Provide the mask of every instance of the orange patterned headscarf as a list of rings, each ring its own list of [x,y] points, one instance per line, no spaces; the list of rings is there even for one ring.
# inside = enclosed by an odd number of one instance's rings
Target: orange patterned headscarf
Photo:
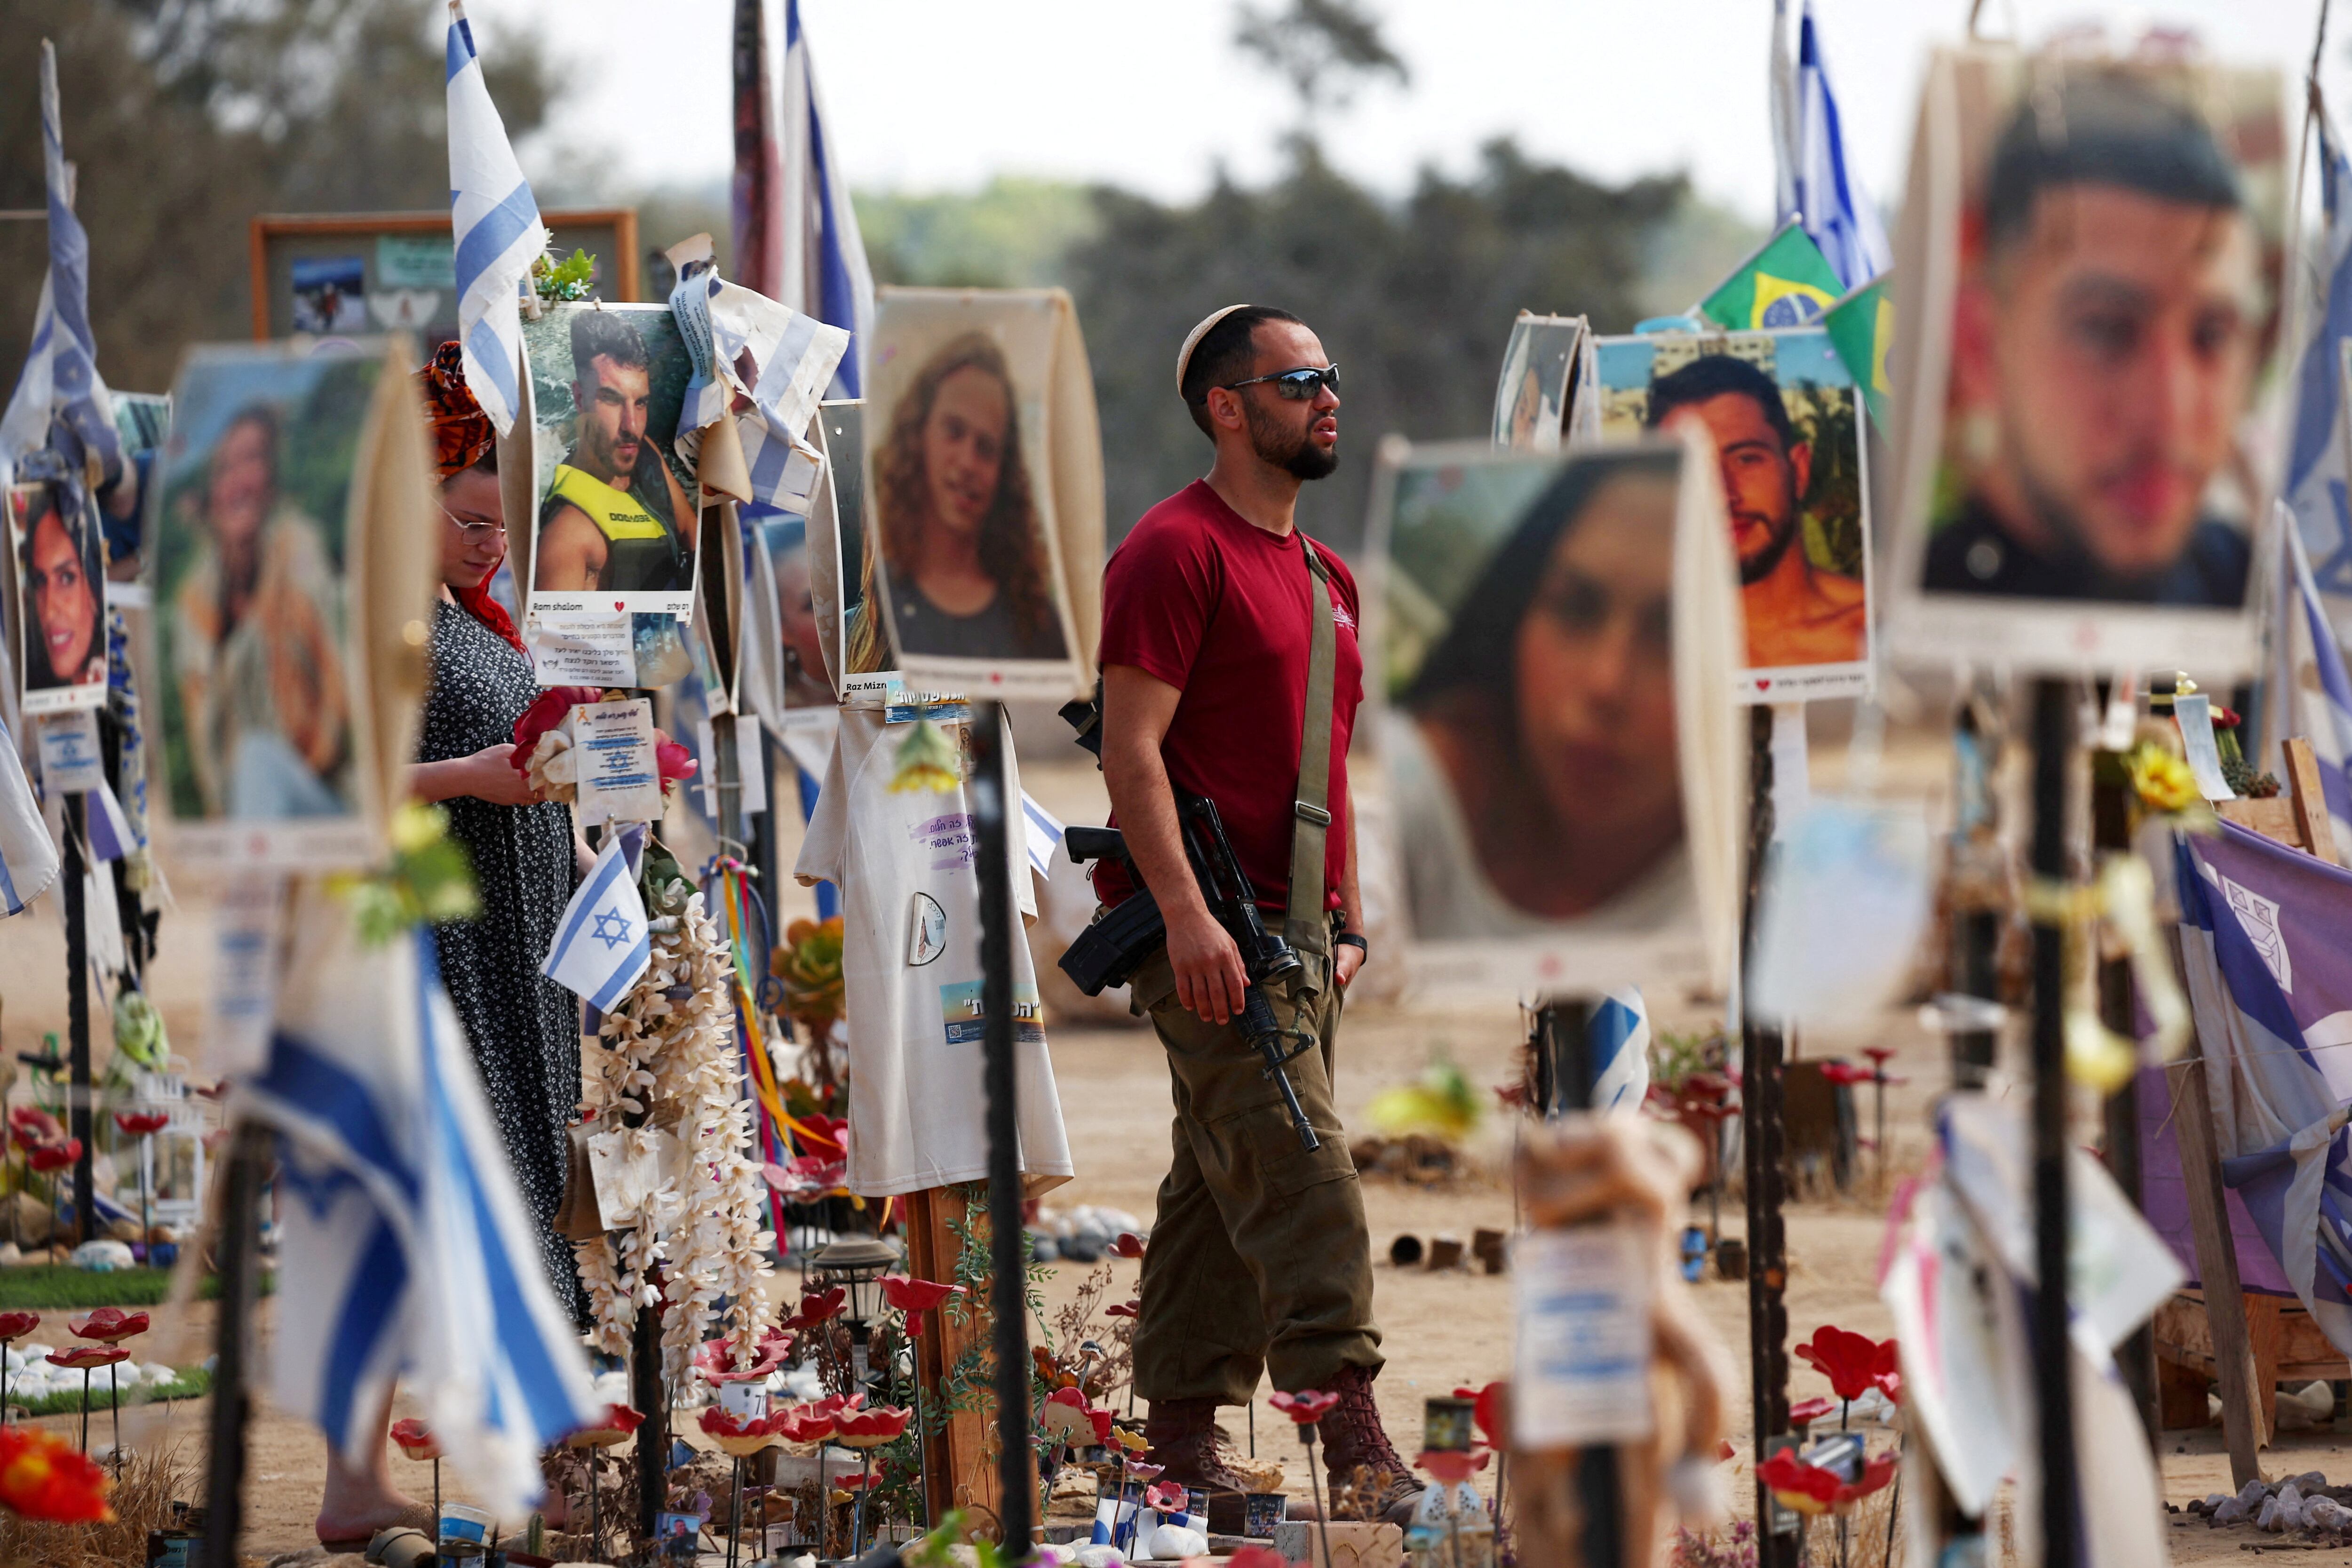
[[[435,447],[435,463],[439,478],[445,481],[469,468],[496,447],[495,430],[466,383],[462,363],[462,345],[455,340],[442,343],[417,374]]]

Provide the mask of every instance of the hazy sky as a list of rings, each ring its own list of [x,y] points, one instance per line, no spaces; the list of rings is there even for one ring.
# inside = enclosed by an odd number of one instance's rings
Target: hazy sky
[[[1168,198],[1197,195],[1220,163],[1245,180],[1265,175],[1296,112],[1288,89],[1234,51],[1232,0],[806,0],[802,12],[852,183],[918,192],[972,187],[998,172],[1109,181]],[[1610,180],[1684,168],[1703,193],[1760,220],[1772,204],[1765,73],[1771,0],[1370,0],[1414,75],[1409,89],[1375,86],[1320,127],[1325,148],[1343,168],[1383,189],[1402,190],[1423,163],[1465,169],[1482,141],[1509,133],[1528,151]],[[545,28],[574,98],[550,134],[568,159],[611,169],[620,185],[723,177],[730,165],[728,37],[732,0],[469,0],[484,52],[518,25]],[[1875,196],[1893,205],[1926,49],[1965,28],[1967,0],[1815,0],[1861,176]],[[2317,0],[2185,0],[2162,7],[1984,0],[1989,31],[2015,22],[2029,40],[2088,17],[2131,37],[2152,19],[2195,28],[2218,58],[2301,66],[2309,52]],[[2352,100],[2352,56],[2338,43],[2325,79],[2335,94]],[[555,156],[545,137],[521,150],[528,171]],[[780,50],[782,0],[770,0]]]

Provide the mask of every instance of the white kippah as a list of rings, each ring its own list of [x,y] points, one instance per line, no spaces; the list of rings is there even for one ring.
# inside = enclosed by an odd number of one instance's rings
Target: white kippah
[[[1176,370],[1180,397],[1183,396],[1183,384],[1191,358],[1200,342],[1215,325],[1234,311],[1250,308],[1246,303],[1227,306],[1214,311],[1197,324],[1187,336],[1180,351]]]

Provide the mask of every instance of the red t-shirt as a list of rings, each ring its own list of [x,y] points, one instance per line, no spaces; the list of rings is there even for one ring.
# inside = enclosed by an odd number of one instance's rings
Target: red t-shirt
[[[1146,513],[1106,563],[1099,663],[1138,668],[1182,693],[1161,747],[1169,776],[1177,786],[1213,799],[1261,906],[1286,909],[1311,630],[1310,576],[1297,535],[1276,536],[1239,517],[1204,481],[1196,481]],[[1337,637],[1325,909],[1339,909],[1349,822],[1346,763],[1354,718],[1363,695],[1356,584],[1348,569],[1328,547],[1317,546],[1329,576]],[[1099,861],[1094,874],[1097,895],[1114,903],[1133,891],[1121,867]]]

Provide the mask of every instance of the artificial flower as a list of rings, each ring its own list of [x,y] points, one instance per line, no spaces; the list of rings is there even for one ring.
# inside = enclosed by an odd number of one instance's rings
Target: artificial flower
[[[26,1335],[37,1329],[41,1321],[37,1313],[23,1310],[0,1312],[0,1342],[5,1342]]]
[[[1840,1401],[1829,1395],[1818,1395],[1791,1404],[1789,1414],[1790,1424],[1799,1428],[1807,1428],[1813,1423],[1822,1419],[1839,1407]]]
[[[1881,1377],[1897,1370],[1898,1342],[1892,1338],[1883,1342],[1828,1324],[1819,1328],[1811,1342],[1794,1347],[1794,1354],[1827,1375],[1839,1400],[1850,1402],[1878,1384]]]
[[[1874,1081],[1875,1076],[1871,1068],[1838,1059],[1830,1059],[1821,1063],[1821,1076],[1835,1085],[1849,1086]]]
[[[118,1345],[71,1346],[49,1352],[45,1359],[51,1363],[69,1369],[87,1370],[118,1363],[130,1358],[131,1352]]]
[[[1507,1413],[1507,1382],[1497,1379],[1479,1388],[1458,1387],[1453,1392],[1455,1398],[1469,1399],[1474,1402],[1474,1421],[1479,1432],[1490,1445],[1499,1447],[1507,1446],[1507,1440],[1504,1428]]]
[[[1491,1455],[1491,1450],[1477,1446],[1466,1450],[1424,1450],[1415,1458],[1414,1464],[1444,1484],[1456,1485],[1468,1479],[1471,1475],[1484,1469]]]
[[[1092,1406],[1082,1391],[1074,1385],[1055,1389],[1047,1397],[1040,1417],[1049,1436],[1061,1443],[1078,1444],[1090,1438],[1095,1444],[1108,1445],[1112,1440],[1114,1412]]]
[[[527,763],[542,735],[568,725],[572,707],[598,702],[603,694],[600,688],[559,685],[543,689],[512,727],[513,750],[508,758],[518,773],[527,773]]]
[[[785,1328],[797,1331],[816,1328],[841,1313],[846,1301],[845,1288],[836,1286],[824,1291],[803,1293],[798,1310],[784,1322]]]
[[[573,1447],[609,1447],[625,1442],[641,1425],[645,1418],[642,1413],[628,1405],[617,1403],[608,1403],[601,1415],[593,1424],[572,1433],[565,1439],[566,1446]]]
[[[1131,1453],[1142,1453],[1148,1451],[1150,1444],[1139,1428],[1135,1426],[1120,1426],[1114,1424],[1108,1443]],[[1153,1475],[1159,1473],[1159,1468],[1148,1467],[1131,1461],[1127,1468],[1129,1476],[1140,1476],[1145,1469],[1150,1468]]]
[[[1144,1256],[1146,1242],[1133,1232],[1122,1232],[1110,1245],[1109,1250],[1113,1255],[1123,1258],[1139,1259]]]
[[[877,1406],[866,1409],[845,1412],[835,1417],[835,1441],[851,1448],[871,1448],[894,1440],[904,1432],[912,1415],[911,1408]]]
[[[698,1426],[726,1454],[741,1458],[773,1445],[778,1437],[785,1436],[783,1413],[757,1417],[740,1417],[716,1405],[704,1407],[698,1417]]]
[[[698,770],[698,763],[687,746],[663,737],[656,740],[656,770],[660,784],[666,792],[672,784],[692,778]]]
[[[79,1162],[83,1146],[78,1138],[37,1145],[29,1150],[26,1156],[30,1167],[33,1171],[46,1173],[71,1168]]]
[[[1338,1404],[1339,1396],[1335,1393],[1308,1390],[1296,1393],[1277,1392],[1270,1396],[1268,1403],[1301,1427],[1317,1423]]]
[[[781,1164],[772,1162],[761,1164],[761,1174],[765,1183],[792,1203],[812,1203],[846,1191],[846,1170],[845,1159],[827,1159],[821,1155],[796,1156]]]
[[[1128,1464],[1123,1471],[1125,1479],[1140,1483],[1150,1483],[1164,1473],[1165,1467],[1136,1461]]]
[[[69,1327],[78,1337],[112,1344],[146,1331],[150,1326],[150,1317],[146,1311],[127,1312],[117,1307],[102,1307],[80,1317],[68,1320]]]
[[[130,1137],[143,1137],[164,1130],[170,1123],[169,1112],[121,1112],[114,1113],[114,1122],[123,1134]]]
[[[75,1450],[62,1436],[27,1426],[0,1426],[0,1505],[26,1520],[54,1523],[111,1523],[116,1516],[106,1500],[110,1480],[104,1469],[89,1457]]]
[[[416,1461],[430,1461],[444,1456],[436,1436],[423,1419],[412,1417],[394,1422],[389,1429],[389,1436],[409,1459]]]
[[[1144,1503],[1150,1508],[1162,1514],[1183,1514],[1188,1512],[1189,1500],[1186,1489],[1172,1482],[1149,1486],[1144,1494]]]
[[[756,1342],[753,1359],[750,1366],[737,1366],[730,1339],[724,1336],[705,1342],[696,1352],[692,1362],[696,1372],[707,1381],[721,1384],[765,1379],[783,1365],[795,1336],[781,1331],[769,1331]]]
[[[899,1275],[885,1275],[879,1281],[884,1297],[890,1306],[901,1313],[909,1336],[919,1338],[924,1333],[923,1315],[939,1308],[950,1299],[966,1295],[966,1288],[961,1285],[946,1285]]]
[[[835,1432],[835,1420],[833,1412],[821,1410],[810,1405],[799,1405],[778,1413],[776,1431],[788,1441],[794,1444],[817,1444],[831,1438]]]
[[[12,1137],[20,1149],[29,1150],[41,1143],[56,1142],[64,1136],[64,1129],[56,1117],[34,1106],[20,1106],[9,1110],[9,1125]]]
[[[2202,799],[2194,775],[2186,762],[2153,742],[2144,742],[2129,755],[2128,771],[2134,788],[2143,804],[2156,812],[2168,814],[2184,812]]]
[[[1139,1319],[1141,1302],[1138,1299],[1125,1302],[1110,1304],[1103,1309],[1107,1317],[1130,1319]]]
[[[1833,1471],[1801,1461],[1792,1450],[1782,1449],[1756,1466],[1756,1477],[1785,1506],[1810,1516],[1846,1510],[1855,1500],[1883,1488],[1893,1479],[1898,1460],[1892,1451],[1867,1461],[1858,1480],[1849,1483]]]

